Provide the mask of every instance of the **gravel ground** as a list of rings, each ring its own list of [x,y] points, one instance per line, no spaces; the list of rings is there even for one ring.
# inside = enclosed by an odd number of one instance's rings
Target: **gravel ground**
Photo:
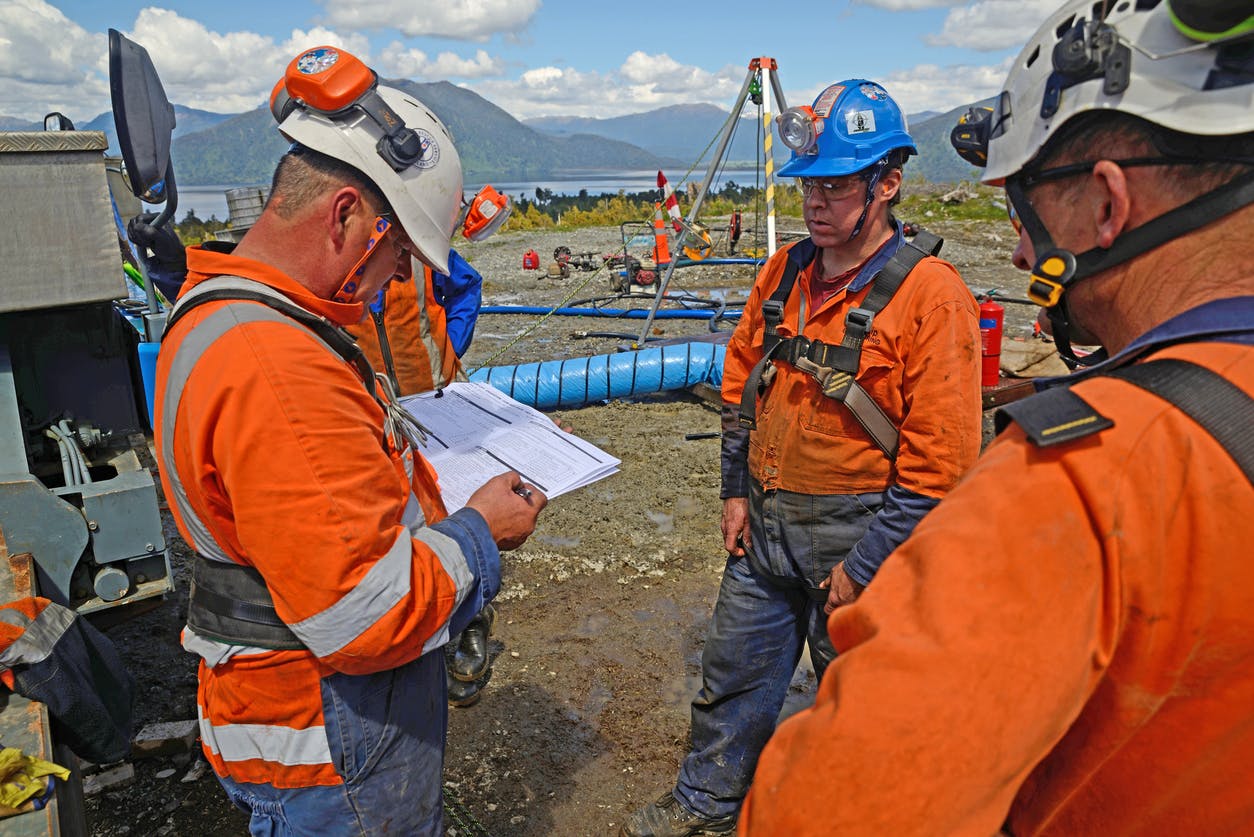
[[[622,459],[621,473],[553,501],[528,544],[504,557],[490,680],[478,705],[451,711],[446,771],[451,834],[586,835],[614,833],[626,815],[670,785],[686,747],[688,704],[698,685],[700,651],[725,557],[718,529],[718,438],[687,439],[688,434],[717,434],[717,409],[695,393],[678,391],[558,412],[577,432]],[[230,806],[196,754],[135,761],[135,782],[88,798],[89,826],[94,835],[213,835],[246,833],[245,817]],[[552,305],[612,295],[610,272],[573,271],[568,278],[549,278],[546,269],[556,247],[602,255],[623,247],[617,227],[566,232],[512,233],[458,249],[485,275],[485,305]],[[137,725],[194,718],[195,664],[177,645],[185,613],[187,553],[171,526],[166,529],[176,555],[178,590],[161,608],[109,630],[138,679]],[[466,363],[469,368],[608,353],[631,344],[643,321],[484,314]],[[973,288],[1021,296],[1027,283],[1007,263],[1013,243],[1006,224],[972,223],[936,225],[948,241],[945,252]],[[670,291],[735,306],[752,284],[751,267],[708,266],[676,271]],[[662,338],[709,333],[709,323],[697,320],[664,320],[649,335]],[[1022,335],[1030,326],[1033,308],[1007,305],[1007,335]],[[813,698],[814,677],[802,669],[793,682],[792,710]],[[532,248],[541,255],[540,271],[523,270],[522,254]],[[646,300],[607,300],[606,304],[648,306]]]

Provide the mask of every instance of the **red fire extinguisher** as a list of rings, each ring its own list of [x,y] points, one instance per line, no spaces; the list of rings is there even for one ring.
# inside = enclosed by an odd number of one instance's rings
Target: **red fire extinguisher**
[[[539,269],[540,260],[537,252],[533,250],[528,250],[523,254],[522,263],[523,268],[531,270]]]
[[[1000,356],[1004,317],[1004,308],[989,296],[985,296],[979,307],[979,323],[982,347],[982,386],[987,387],[998,385],[1000,376]]]

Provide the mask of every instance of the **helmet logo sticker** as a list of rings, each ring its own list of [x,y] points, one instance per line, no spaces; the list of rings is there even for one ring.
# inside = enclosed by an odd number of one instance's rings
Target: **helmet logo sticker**
[[[434,137],[428,131],[419,128],[414,130],[420,141],[422,150],[420,157],[412,164],[419,169],[430,169],[438,164],[440,157],[440,148]]]
[[[325,71],[335,64],[339,58],[339,54],[336,50],[322,47],[308,51],[300,56],[296,63],[297,69],[301,74],[310,75]]]
[[[868,99],[875,101],[888,98],[885,90],[876,84],[868,83],[860,85],[860,92]]]
[[[830,113],[833,106],[845,88],[843,85],[831,85],[822,92],[815,102],[812,109],[817,117],[826,118]]]
[[[846,127],[847,133],[851,134],[874,133],[876,129],[875,117],[873,111],[869,110],[862,110],[849,112],[845,114]]]

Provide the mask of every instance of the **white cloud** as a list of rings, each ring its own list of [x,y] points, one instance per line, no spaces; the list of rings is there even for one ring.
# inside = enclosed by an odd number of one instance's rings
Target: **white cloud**
[[[638,51],[628,56],[617,70],[605,73],[581,71],[566,67],[548,66],[528,69],[515,80],[498,79],[488,80],[466,85],[486,98],[505,107],[518,119],[577,113],[582,116],[606,118],[681,103],[707,102],[726,107],[738,93],[744,77],[744,68],[729,65],[715,72],[679,63],[666,54],[651,55]]]
[[[905,113],[918,113],[924,111],[945,111],[992,96],[999,92],[1008,73],[1011,58],[996,65],[968,65],[950,66],[922,65],[889,74],[879,80]]]
[[[967,0],[852,0],[854,5],[863,5],[893,11],[911,11],[961,5]]]
[[[131,30],[123,33],[147,50],[171,102],[220,113],[237,113],[253,109],[267,101],[272,88],[292,58],[308,46],[336,44],[369,61],[369,42],[363,34],[344,35],[323,27],[294,31],[280,44],[271,37],[244,30],[224,33],[212,31],[200,22],[166,9],[147,7],[139,13]],[[61,110],[77,121],[86,121],[109,109],[107,37],[86,31],[43,0],[0,0],[0,114],[37,120],[50,110]],[[477,56],[469,65],[484,62]]]
[[[1047,17],[1056,10],[1059,4],[1059,0],[979,0],[967,6],[951,10],[947,15],[940,33],[926,36],[925,40],[929,45],[958,47],[984,51],[995,51],[1021,47]]]
[[[444,0],[432,3],[420,3],[413,0],[327,0],[327,22],[352,30],[396,30],[409,37],[443,37],[460,40],[483,41],[495,34],[514,34],[526,27],[540,7],[540,0]]]
[[[0,0],[0,88],[0,114],[38,120],[47,112],[59,110],[76,120],[86,121],[108,107],[108,85],[102,74],[107,72],[107,38],[102,34],[90,33],[66,18],[59,10],[40,0]]]
[[[337,45],[369,61],[369,41],[362,35],[343,35],[328,29],[294,30],[282,44],[272,38],[247,31],[223,33],[211,31],[201,23],[172,11],[149,7],[141,11],[130,36],[147,49],[171,101],[210,111],[232,113],[250,110],[267,101],[272,89],[293,57],[305,48],[325,44]]]
[[[342,48],[364,61],[369,62],[370,56],[370,43],[367,37],[357,33],[345,34],[321,27],[316,27],[310,30],[293,30],[291,36],[279,47],[286,63],[303,51],[315,46],[332,45]]]
[[[465,58],[450,52],[442,52],[433,60],[422,50],[404,47],[400,42],[393,42],[383,50],[376,69],[385,78],[403,78],[426,81],[453,79],[465,79],[488,78],[502,75],[505,68],[504,62],[490,55],[483,49],[477,50],[473,58]]]

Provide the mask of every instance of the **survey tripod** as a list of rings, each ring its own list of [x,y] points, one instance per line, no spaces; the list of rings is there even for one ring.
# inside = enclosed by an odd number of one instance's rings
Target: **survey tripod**
[[[682,252],[685,237],[690,235],[714,178],[726,154],[740,117],[741,110],[753,87],[760,89],[762,96],[762,125],[764,152],[764,186],[766,197],[767,229],[767,255],[773,255],[776,248],[772,143],[771,94],[780,113],[788,108],[777,74],[777,62],[772,57],[757,57],[749,62],[746,76],[729,118],[720,136],[718,145],[688,213],[683,221],[683,231],[675,249],[675,253]],[[643,348],[678,262],[678,258],[672,258],[658,282],[654,299],[637,342],[638,347]]]

